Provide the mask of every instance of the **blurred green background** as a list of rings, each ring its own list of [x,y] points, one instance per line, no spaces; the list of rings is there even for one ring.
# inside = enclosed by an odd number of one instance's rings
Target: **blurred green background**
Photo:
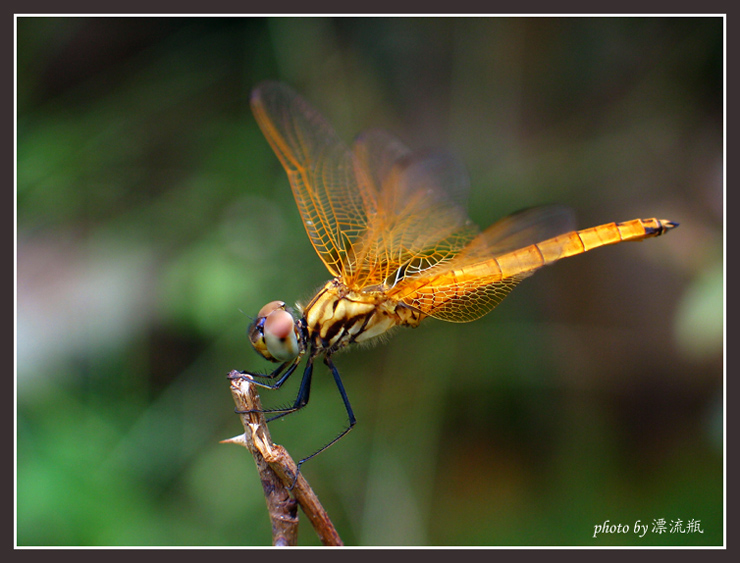
[[[258,18],[22,17],[17,19],[17,536],[18,545],[268,545],[272,537],[254,461],[242,448],[218,443],[241,432],[225,376],[230,369],[270,369],[249,347],[245,332],[250,316],[269,300],[304,301],[329,277],[305,237],[285,174],[250,114],[249,90],[266,77],[288,82],[324,114],[348,142],[365,127],[389,128],[414,149],[445,148],[464,162],[471,176],[470,215],[482,228],[520,208],[558,201],[576,208],[580,227],[651,216],[679,221],[680,228],[658,239],[609,247],[558,263],[526,281],[493,313],[471,324],[456,325],[430,320],[415,330],[399,330],[383,345],[349,351],[335,358],[359,421],[355,431],[303,468],[347,545],[715,545],[723,543],[723,28],[722,18]],[[298,458],[312,452],[343,428],[345,413],[331,377],[321,364],[307,409],[272,425],[273,438]],[[597,523],[648,523],[698,520],[703,533],[592,534]],[[268,406],[292,401],[299,377],[278,392],[260,394]],[[301,518],[300,544],[319,545],[308,521]]]

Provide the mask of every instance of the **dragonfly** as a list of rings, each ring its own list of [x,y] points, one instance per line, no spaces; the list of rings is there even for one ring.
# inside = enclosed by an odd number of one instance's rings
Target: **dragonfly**
[[[252,347],[265,359],[279,364],[269,375],[243,371],[236,377],[245,377],[264,388],[279,389],[306,357],[306,364],[295,401],[287,407],[258,411],[272,415],[269,421],[297,411],[308,404],[314,364],[321,357],[331,373],[344,403],[349,424],[331,441],[297,463],[298,467],[339,440],[353,428],[357,421],[332,355],[351,344],[368,342],[396,327],[417,327],[426,317],[457,323],[473,321],[492,311],[520,282],[542,267],[602,246],[660,236],[679,225],[672,221],[653,218],[610,223],[575,231],[573,213],[569,208],[555,205],[531,208],[505,217],[482,231],[469,219],[466,209],[467,171],[451,156],[437,152],[412,153],[401,141],[385,130],[373,129],[361,133],[349,147],[343,142],[326,119],[295,91],[281,82],[267,81],[254,88],[250,102],[259,127],[285,169],[308,239],[332,277],[306,305],[293,310],[283,301],[273,301],[263,306],[247,330]]]

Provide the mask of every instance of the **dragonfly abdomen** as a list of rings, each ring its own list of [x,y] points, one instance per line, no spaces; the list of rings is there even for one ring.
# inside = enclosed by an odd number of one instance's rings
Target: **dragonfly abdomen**
[[[502,279],[525,276],[545,265],[567,257],[577,255],[599,247],[629,241],[635,241],[658,236],[677,226],[674,222],[652,218],[650,219],[639,219],[618,223],[610,223],[582,230],[567,233],[494,258],[498,270]]]
[[[541,263],[535,267],[551,263],[562,258],[576,255],[599,247],[629,241],[641,240],[663,234],[678,224],[669,221],[652,218],[650,219],[639,219],[618,223],[610,223],[561,235],[533,245],[538,251],[541,256]]]
[[[639,240],[661,235],[678,225],[674,222],[656,219],[637,219],[619,223],[611,223],[587,229],[567,233],[468,265],[443,271],[430,278],[406,284],[402,291],[396,291],[395,296],[424,314],[443,320],[457,322],[468,322],[484,315],[493,308],[522,280],[540,268],[563,258],[576,255],[599,247],[626,241]]]

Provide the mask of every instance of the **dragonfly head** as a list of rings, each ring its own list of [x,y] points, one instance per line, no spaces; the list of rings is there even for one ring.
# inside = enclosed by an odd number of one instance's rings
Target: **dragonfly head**
[[[284,301],[273,301],[264,306],[259,312],[257,317],[250,325],[248,329],[248,335],[251,343],[255,350],[266,359],[276,362],[287,362],[297,357],[300,352],[300,340],[298,324],[290,313],[286,310]]]

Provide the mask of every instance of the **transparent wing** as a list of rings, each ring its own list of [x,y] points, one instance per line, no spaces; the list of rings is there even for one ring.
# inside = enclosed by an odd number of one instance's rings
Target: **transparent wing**
[[[408,277],[450,260],[468,244],[478,232],[478,228],[469,220],[465,207],[468,190],[468,179],[463,167],[446,154],[412,154],[396,139],[385,131],[373,130],[361,135],[353,145],[356,176],[364,192],[375,194],[374,213],[368,217],[367,231],[354,243],[355,265],[351,285],[356,287],[381,286],[385,289],[396,285]]]
[[[473,239],[479,230],[469,221],[464,205],[469,184],[463,168],[452,159],[443,155],[414,155],[397,139],[388,133],[377,130],[369,131],[358,137],[350,150],[343,144],[327,121],[293,90],[279,83],[268,82],[260,85],[252,94],[252,107],[258,123],[287,172],[296,202],[310,240],[329,271],[353,289],[394,286],[404,279],[451,259]]]
[[[530,208],[519,211],[501,219],[486,229],[481,235],[477,248],[470,248],[469,253],[477,252],[489,257],[505,254],[543,241],[574,230],[576,225],[574,212],[570,208],[560,205],[550,205]]]
[[[373,194],[363,194],[357,184],[351,151],[341,141],[329,123],[314,109],[288,86],[274,82],[264,82],[252,92],[251,105],[259,126],[286,170],[300,214],[311,243],[330,272],[336,276],[344,275],[353,243],[366,229],[368,215],[373,214]]]

